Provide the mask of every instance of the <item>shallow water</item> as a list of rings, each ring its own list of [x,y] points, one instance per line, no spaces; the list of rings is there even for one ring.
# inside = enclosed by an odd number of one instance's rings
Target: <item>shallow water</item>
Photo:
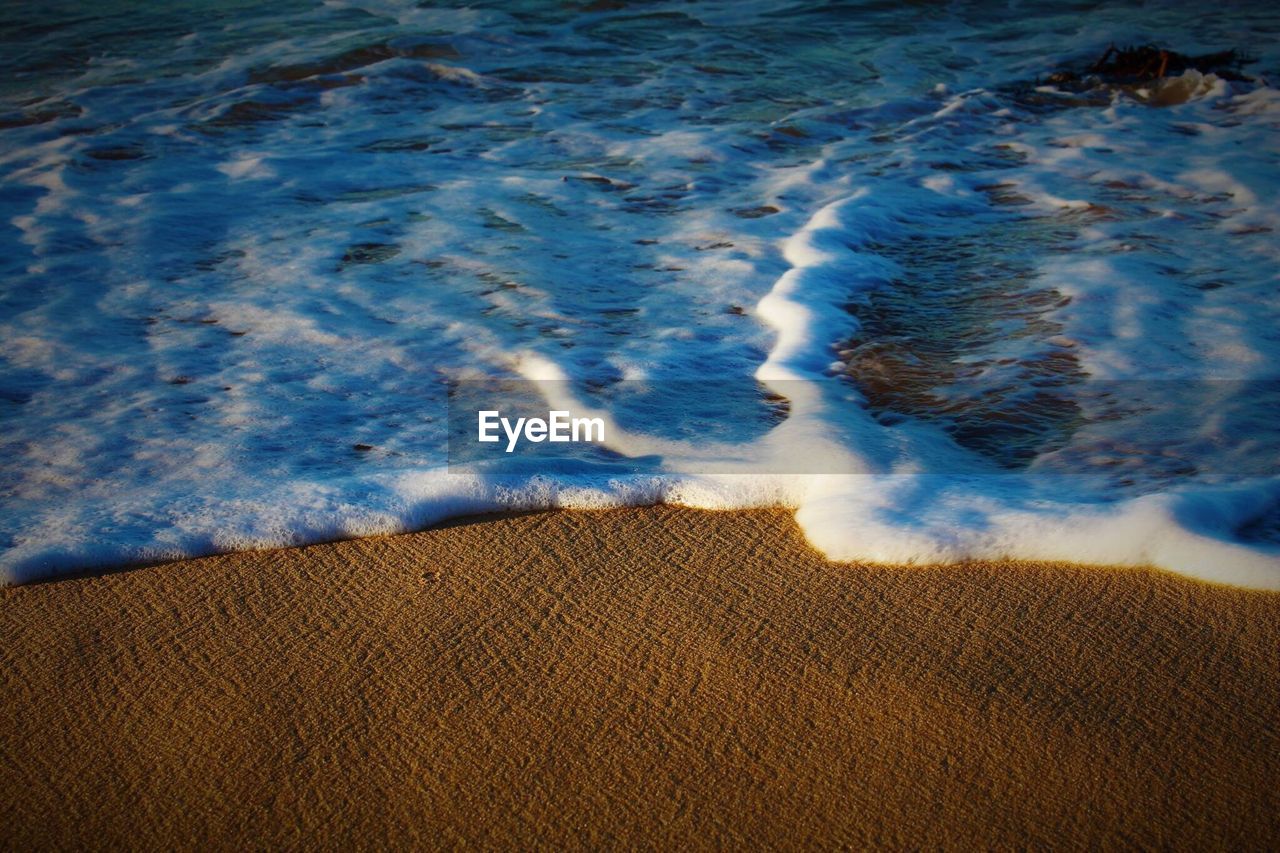
[[[1120,10],[1112,4],[752,3],[443,4],[59,3],[0,15],[0,572],[17,582],[100,565],[409,529],[458,513],[515,506],[596,506],[665,500],[704,506],[793,505],[812,542],[834,557],[915,562],[999,556],[1147,563],[1239,584],[1280,586],[1276,354],[1280,93],[1280,17],[1261,2],[1221,12],[1188,2]],[[1035,84],[1059,67],[1084,67],[1109,45],[1154,41],[1191,53],[1242,48],[1255,84],[1206,79],[1186,103],[1156,108],[1121,90],[1083,98]],[[608,445],[511,458],[459,455],[461,393],[497,379],[527,405],[573,404],[610,420]]]

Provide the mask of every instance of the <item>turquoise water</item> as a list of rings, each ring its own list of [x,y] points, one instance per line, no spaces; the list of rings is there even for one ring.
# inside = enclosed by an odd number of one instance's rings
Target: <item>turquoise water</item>
[[[128,562],[409,529],[458,513],[517,506],[598,506],[666,500],[711,507],[789,504],[814,543],[833,557],[921,562],[983,556],[1056,557],[1157,565],[1240,583],[1277,585],[1277,220],[1280,17],[1262,3],[1219,12],[1199,4],[857,3],[429,4],[303,3],[55,4],[0,12],[0,567],[10,582]],[[610,441],[520,461],[460,453],[459,390],[492,378],[523,382],[511,405],[573,405],[610,418]],[[1056,69],[1085,67],[1110,44],[1163,43],[1186,53],[1243,49],[1252,81],[1189,80],[1186,101],[1153,108],[1149,92],[1099,88],[1088,98],[1038,83]]]

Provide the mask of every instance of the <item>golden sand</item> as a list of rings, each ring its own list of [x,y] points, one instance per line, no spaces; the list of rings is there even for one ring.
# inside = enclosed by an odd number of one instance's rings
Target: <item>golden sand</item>
[[[787,511],[712,513],[662,507],[590,513],[558,512],[473,520],[411,535],[218,557],[6,590],[0,608],[0,847],[376,846],[593,847],[1004,846],[1029,843],[1260,847],[1280,842],[1280,595],[1211,586],[1158,572],[1020,564],[894,569],[828,563],[807,546]]]

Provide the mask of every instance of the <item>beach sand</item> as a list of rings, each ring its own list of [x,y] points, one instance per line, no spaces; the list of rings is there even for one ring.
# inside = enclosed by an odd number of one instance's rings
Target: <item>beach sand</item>
[[[1029,843],[1260,847],[1280,841],[1280,595],[1208,585],[1154,571],[1005,563],[943,568],[885,568],[829,563],[811,549],[786,510],[718,513],[660,507],[598,512],[556,512],[466,520],[426,532],[285,550],[229,555],[5,590],[0,615],[0,844],[7,848],[371,846],[594,847],[1003,846]]]

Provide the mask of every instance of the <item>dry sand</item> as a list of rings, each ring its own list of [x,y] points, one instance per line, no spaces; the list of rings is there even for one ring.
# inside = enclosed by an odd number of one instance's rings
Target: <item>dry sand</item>
[[[0,843],[7,847],[547,846],[983,846],[1033,843],[1259,847],[1280,843],[1280,595],[1214,587],[1151,571],[1012,564],[898,570],[827,563],[807,546],[787,511],[719,513],[650,508],[593,513],[558,512],[464,522],[413,535],[218,557],[4,591],[0,617]]]

